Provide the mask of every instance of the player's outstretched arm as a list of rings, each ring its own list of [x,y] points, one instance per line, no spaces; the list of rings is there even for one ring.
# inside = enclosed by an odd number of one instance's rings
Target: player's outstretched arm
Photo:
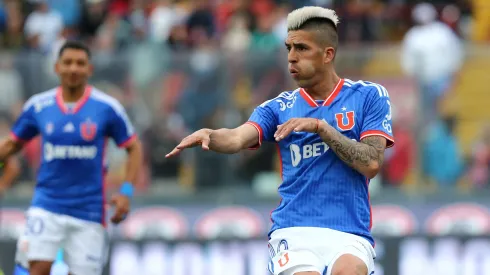
[[[13,156],[8,158],[7,158],[2,167],[2,175],[0,178],[0,196],[7,190],[8,190],[16,178],[17,178],[20,173],[20,163],[17,157]]]
[[[384,152],[387,142],[385,138],[380,136],[373,136],[367,137],[358,142],[343,135],[333,127],[324,121],[312,118],[294,118],[279,126],[274,136],[276,141],[280,141],[290,134],[292,131],[318,133],[321,138],[336,154],[340,159],[353,168],[370,179],[375,177],[379,171],[384,159]]]
[[[22,148],[22,143],[10,137],[6,138],[0,142],[0,162],[3,162],[13,155],[20,151]]]
[[[203,150],[210,150],[221,153],[230,154],[236,153],[241,150],[249,148],[259,143],[259,134],[255,127],[249,124],[245,124],[233,129],[225,129],[225,128],[216,130],[208,129],[201,129],[186,137],[168,154],[165,156],[168,158],[176,155],[185,149],[194,147],[201,146]]]

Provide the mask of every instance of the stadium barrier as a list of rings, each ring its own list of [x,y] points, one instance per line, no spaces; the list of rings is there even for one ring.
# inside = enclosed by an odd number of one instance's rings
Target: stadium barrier
[[[160,240],[144,240],[138,241],[112,240],[105,269],[104,275],[132,275],[136,274],[145,275],[223,275],[232,273],[236,275],[267,275],[268,251],[265,238],[261,239],[197,241],[191,240],[167,242]],[[420,274],[443,275],[490,275],[490,236],[458,237],[459,236],[440,237],[412,236],[408,237],[376,238],[376,275],[416,275]],[[0,266],[6,274],[12,274],[16,243],[11,240],[0,241]]]

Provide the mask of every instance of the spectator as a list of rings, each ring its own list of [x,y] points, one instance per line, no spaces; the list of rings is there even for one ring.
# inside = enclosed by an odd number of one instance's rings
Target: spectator
[[[122,16],[124,16],[128,15],[130,10],[131,4],[132,2],[136,2],[137,1],[127,0],[109,0],[109,6],[108,8],[111,13],[116,13]]]
[[[175,52],[183,51],[187,51],[188,49],[188,34],[186,26],[183,24],[179,24],[177,25],[176,25],[171,29],[169,37],[167,41],[168,46]]]
[[[396,146],[387,149],[385,153],[385,161],[383,165],[382,178],[384,184],[395,187],[404,184],[413,168],[416,160],[416,157],[414,148],[416,148],[416,143],[410,130],[406,126],[407,124],[394,124],[393,132],[396,133]]]
[[[20,75],[13,66],[13,60],[12,56],[8,55],[0,55],[0,99],[0,112],[5,113],[13,114],[15,110],[13,109],[21,107],[24,97],[22,84],[22,80]]]
[[[62,16],[63,22],[66,27],[74,27],[78,24],[80,17],[80,11],[81,13],[80,6],[80,0],[47,0],[48,5],[52,10],[57,12]]]
[[[250,48],[252,52],[259,52],[263,54],[266,54],[274,52],[278,49],[281,44],[279,40],[272,31],[273,23],[273,18],[267,15],[263,15],[258,18],[257,23],[257,28],[252,34],[252,38]]]
[[[445,121],[439,120],[434,122],[430,127],[427,140],[423,145],[423,155],[422,162],[424,174],[432,181],[436,183],[441,187],[446,187],[455,186],[461,176],[464,167],[460,150],[456,138],[452,135],[452,130],[454,123],[454,119],[448,119]]]
[[[25,24],[25,34],[30,48],[38,50],[43,53],[49,53],[51,50],[53,45],[60,35],[64,27],[61,15],[57,12],[50,9],[46,0],[31,0],[34,1],[36,6],[34,11],[27,17]]]
[[[163,42],[167,41],[171,33],[174,26],[175,26],[184,20],[186,16],[185,11],[176,7],[171,5],[171,0],[159,0],[156,7],[152,11],[149,19],[150,23],[150,36],[153,41],[159,42]]]
[[[130,42],[132,29],[130,24],[122,18],[120,14],[111,12],[107,16],[103,24],[98,28],[95,39],[96,53],[99,52],[101,53],[100,57],[104,59],[108,57],[103,55],[107,54],[115,54],[117,50],[125,46]]]
[[[242,14],[235,14],[231,19],[227,29],[222,38],[222,44],[223,48],[232,53],[239,53],[244,51],[249,48],[251,37],[250,33],[248,29],[249,22],[247,17]]]
[[[285,41],[287,37],[287,16],[291,8],[288,4],[283,4],[278,7],[276,11],[275,18],[275,22],[274,24],[273,31],[275,35],[279,41]]]
[[[483,130],[481,137],[475,144],[472,151],[471,157],[471,161],[469,171],[469,177],[471,182],[474,187],[486,187],[490,185],[490,125],[487,125]]]
[[[189,33],[195,33],[194,30],[201,29],[205,31],[207,37],[213,38],[215,34],[216,29],[214,15],[209,2],[211,0],[201,0],[197,1],[195,10],[191,13],[187,21],[187,26],[189,30]]]
[[[100,26],[102,25],[107,14],[106,4],[104,0],[85,0],[83,5],[81,18],[79,26],[79,31],[82,38],[89,40],[95,36]]]
[[[3,2],[0,2],[0,33],[1,33],[5,32],[7,24],[7,13]]]
[[[4,39],[5,46],[10,47],[17,47],[21,45],[23,36],[22,34],[23,20],[24,20],[23,15],[21,11],[21,4],[17,1],[5,1],[4,6],[6,14],[6,19],[7,19]]]
[[[417,4],[412,13],[413,20],[417,23],[405,36],[402,47],[401,65],[407,75],[414,77],[419,84],[421,96],[421,116],[425,119],[438,117],[437,110],[437,104],[439,100],[449,88],[456,72],[461,68],[463,57],[463,51],[461,43],[459,39],[453,31],[444,23],[437,21],[438,14],[435,7],[427,3]]]
[[[228,25],[231,18],[235,15],[239,14],[243,16],[251,17],[248,8],[248,4],[246,0],[230,0],[228,1],[223,1],[216,6],[215,11],[215,19],[217,26],[218,32],[222,32],[226,31]],[[247,21],[251,19],[247,18]]]

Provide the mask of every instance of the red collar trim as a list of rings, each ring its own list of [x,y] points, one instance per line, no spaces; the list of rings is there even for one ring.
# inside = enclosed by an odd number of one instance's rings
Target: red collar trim
[[[324,101],[322,105],[323,106],[327,106],[331,104],[334,100],[341,90],[344,84],[344,79],[341,78],[337,84],[334,89],[330,94]],[[319,107],[318,103],[302,88],[301,87],[300,92],[300,93],[304,100],[312,107]]]
[[[84,93],[80,99],[76,102],[75,106],[71,112],[70,111],[66,106],[63,99],[62,94],[62,88],[60,87],[57,88],[56,97],[56,102],[59,107],[63,113],[68,114],[66,113],[71,113],[73,114],[78,112],[88,100],[91,94],[92,88],[92,87],[87,85],[85,89]]]

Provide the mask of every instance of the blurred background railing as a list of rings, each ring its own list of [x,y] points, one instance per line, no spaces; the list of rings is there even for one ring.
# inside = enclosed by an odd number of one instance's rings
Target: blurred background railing
[[[483,0],[449,0],[429,1],[435,6],[438,22],[430,25],[431,9],[413,9],[419,1],[249,0],[210,1],[130,0],[0,0],[0,135],[6,135],[26,99],[58,84],[53,68],[58,47],[68,38],[82,39],[92,46],[95,71],[90,83],[120,100],[130,115],[145,146],[145,163],[137,187],[138,193],[134,203],[136,211],[123,226],[111,229],[113,236],[132,239],[161,238],[173,240],[191,238],[263,238],[269,227],[268,214],[278,200],[276,191],[280,181],[276,146],[267,144],[257,151],[249,151],[234,155],[222,155],[190,149],[172,160],[164,157],[184,136],[200,128],[234,127],[246,121],[254,107],[286,90],[296,88],[289,76],[283,42],[286,36],[285,17],[292,8],[312,4],[335,8],[341,18],[339,31],[341,42],[336,64],[340,76],[354,80],[362,79],[380,83],[386,87],[391,97],[396,147],[387,150],[383,171],[370,184],[374,223],[373,231],[379,238],[378,255],[387,243],[387,255],[400,255],[424,244],[415,241],[403,245],[404,240],[384,240],[386,236],[463,234],[483,237],[490,234],[490,92],[486,81],[490,66],[490,2]],[[19,180],[3,198],[0,221],[0,236],[15,239],[21,231],[23,222],[22,212],[27,206],[34,187],[34,177],[40,158],[39,139],[29,143],[22,152],[23,172]],[[110,171],[107,178],[107,190],[114,191],[124,175],[125,153],[111,144],[109,152]],[[392,260],[406,266],[415,265],[407,258]],[[433,27],[429,32],[419,30],[421,22]],[[391,266],[386,274],[393,274],[398,267]],[[424,270],[425,274],[443,274]],[[489,257],[490,248],[483,254]]]

